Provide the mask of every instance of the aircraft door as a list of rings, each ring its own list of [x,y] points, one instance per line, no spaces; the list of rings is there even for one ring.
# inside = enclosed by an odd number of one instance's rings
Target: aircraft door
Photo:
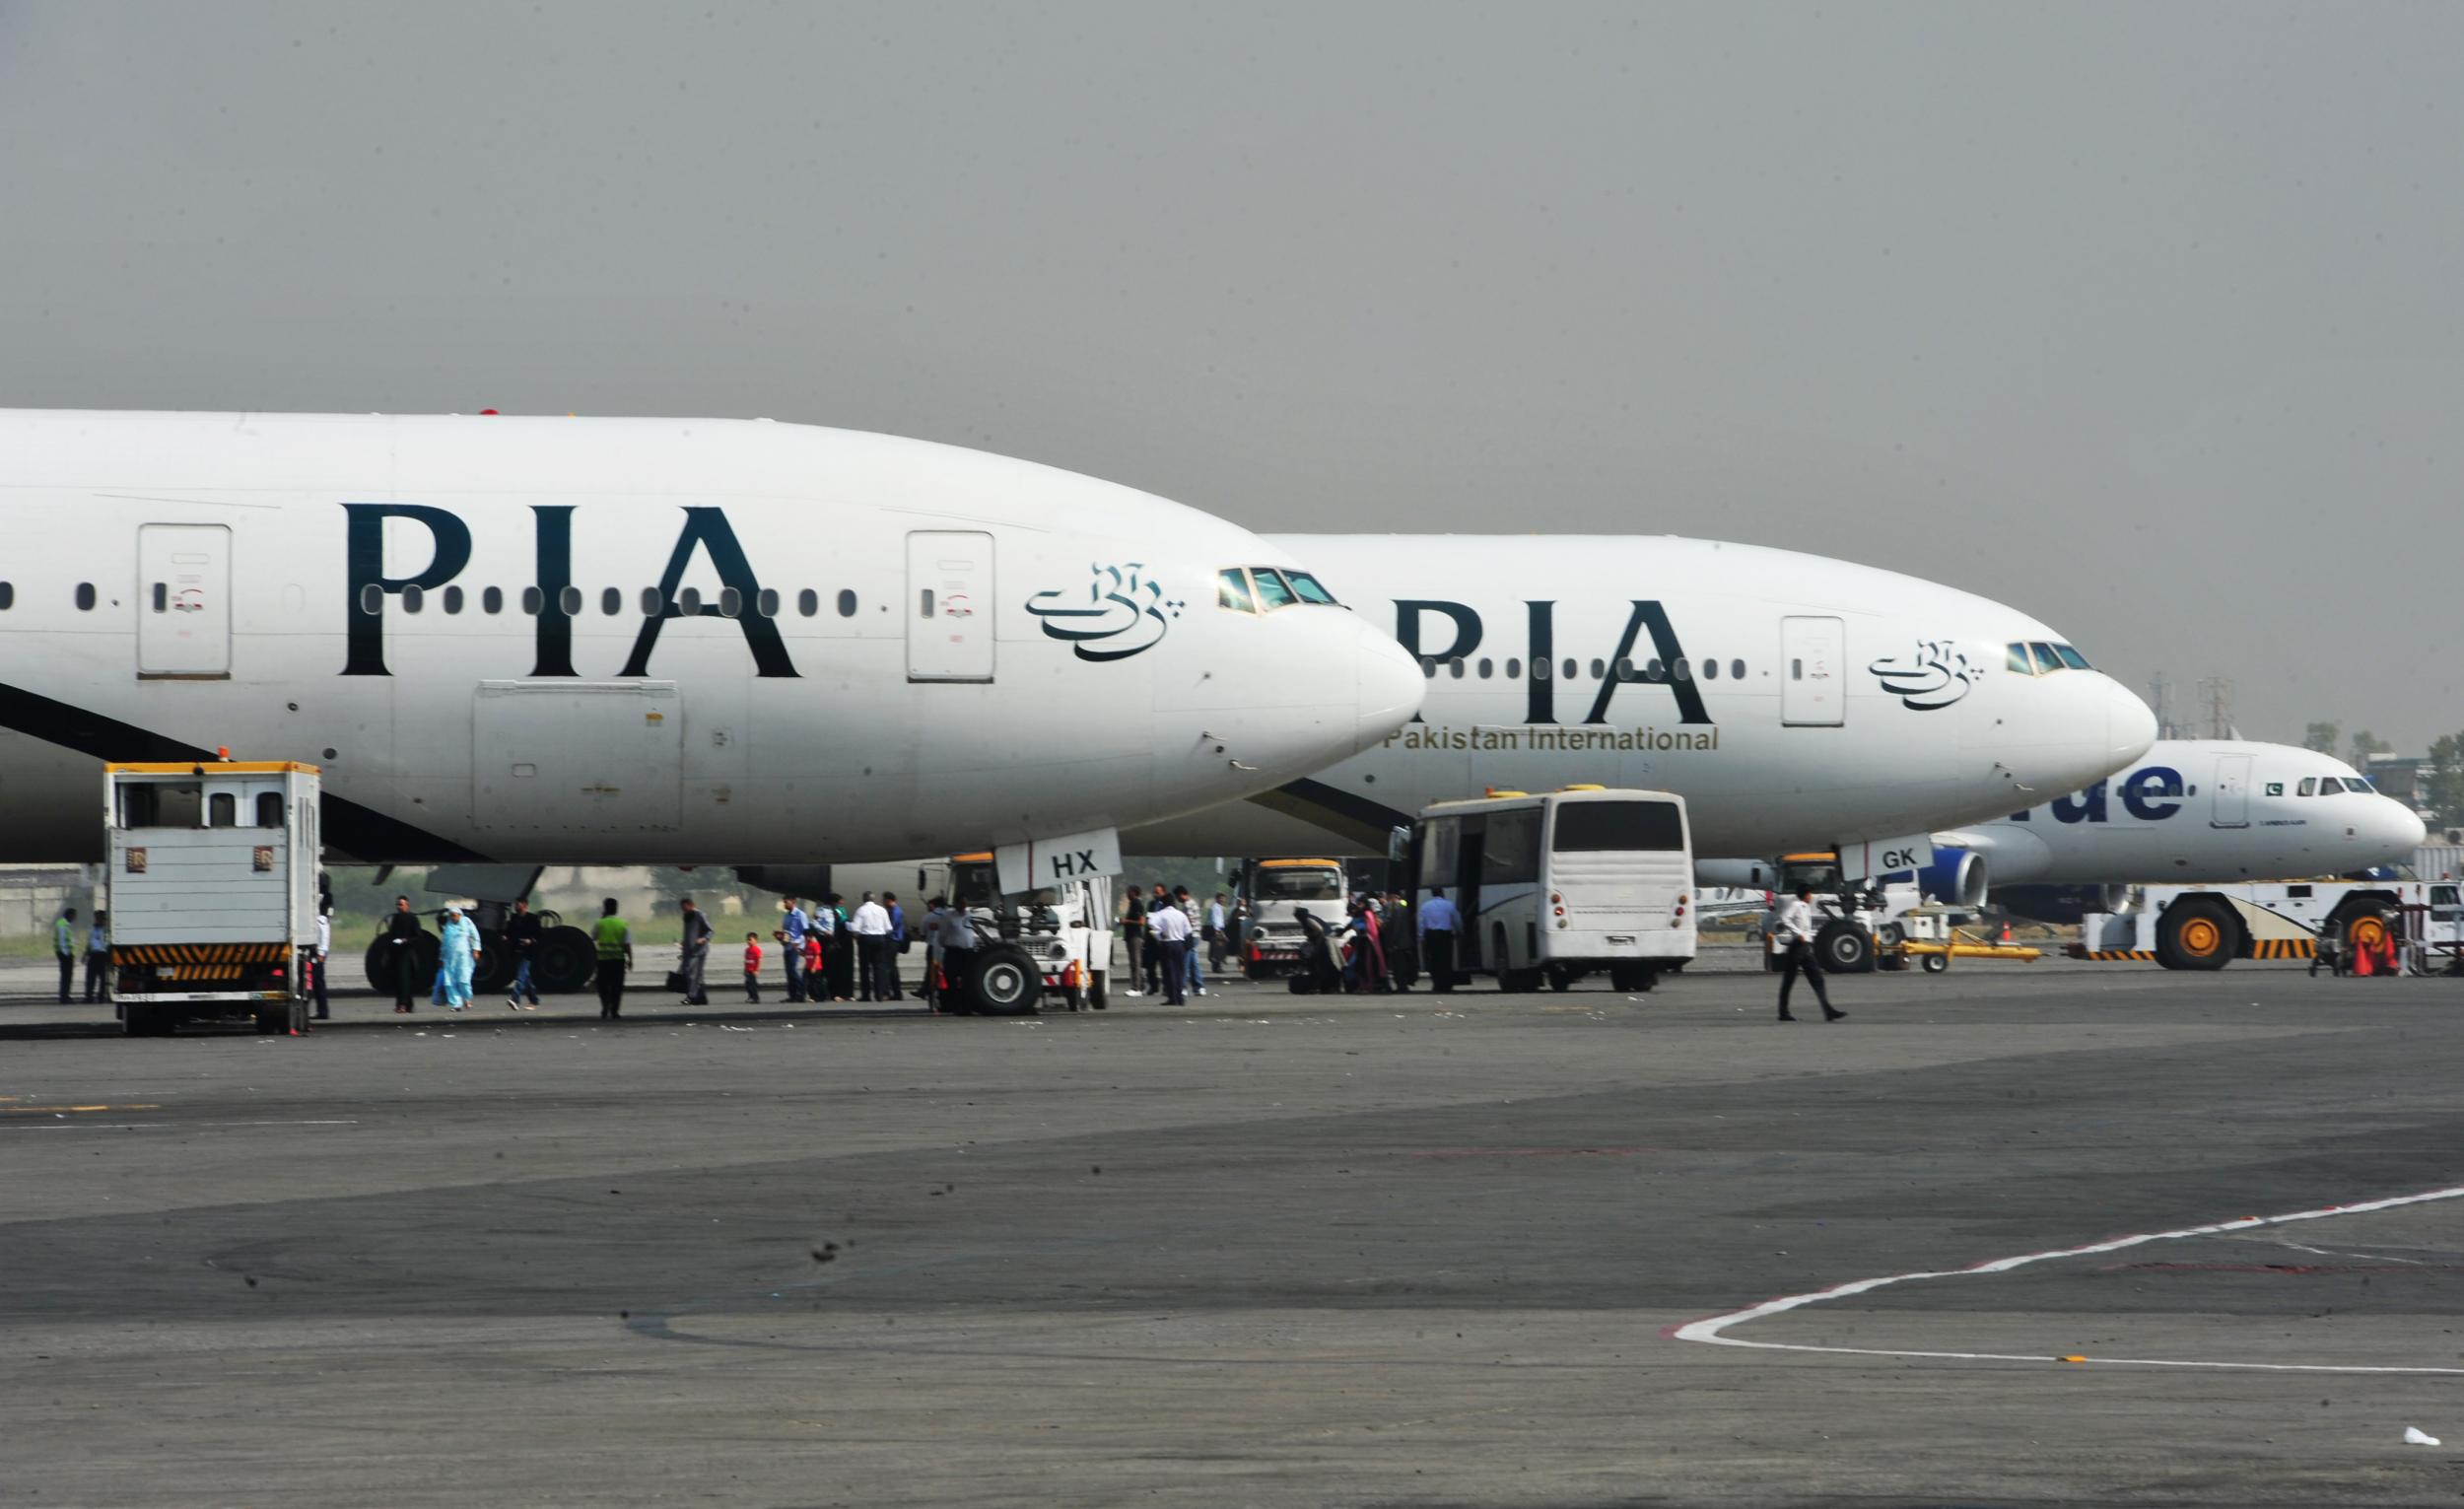
[[[139,528],[137,673],[142,678],[225,678],[231,671],[231,530],[225,525],[146,524]]]
[[[603,836],[671,833],[681,829],[681,762],[684,720],[676,681],[587,682],[558,680],[484,680],[477,685],[472,718],[472,827],[484,835]]]
[[[993,540],[990,533],[969,531],[916,531],[908,533],[906,632],[909,681],[955,682],[990,682],[994,679]]]
[[[1782,721],[1784,726],[1836,726],[1844,723],[1844,623],[1840,618],[1825,616],[1790,616],[1781,618]]]
[[[2248,826],[2247,802],[2249,779],[2253,756],[2219,756],[2216,772],[2212,825],[2221,828],[2242,828]]]

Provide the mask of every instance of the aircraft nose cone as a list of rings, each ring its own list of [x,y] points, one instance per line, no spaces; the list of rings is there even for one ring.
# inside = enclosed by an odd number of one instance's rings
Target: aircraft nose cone
[[[2427,825],[2419,814],[2392,798],[2380,798],[2390,810],[2385,826],[2390,847],[2399,849],[2407,856],[2423,847],[2428,839]]]
[[[2159,731],[2156,716],[2143,700],[2109,676],[2106,720],[2109,755],[2116,767],[2137,759],[2153,745]]]
[[[1357,622],[1358,640],[1354,656],[1357,667],[1357,717],[1353,747],[1355,751],[1379,744],[1404,726],[1417,713],[1424,695],[1426,679],[1419,664],[1401,645],[1366,622]]]

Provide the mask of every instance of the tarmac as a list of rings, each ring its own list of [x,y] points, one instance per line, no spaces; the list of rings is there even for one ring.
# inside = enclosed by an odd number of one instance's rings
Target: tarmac
[[[616,1025],[585,995],[451,1018],[356,995],[312,1037],[114,1038],[91,1008],[45,1004],[39,967],[1,974],[0,1200],[0,1502],[56,1505],[814,1505],[2453,1504],[2464,1473],[2464,980],[2314,980],[2294,965],[2181,976],[2139,965],[1967,965],[1833,980],[1848,1022],[1775,1024],[1765,976],[1705,967],[1652,992],[1319,998],[1236,986],[1193,1003],[1017,1020],[928,1017],[908,1009],[684,1007],[639,988]]]

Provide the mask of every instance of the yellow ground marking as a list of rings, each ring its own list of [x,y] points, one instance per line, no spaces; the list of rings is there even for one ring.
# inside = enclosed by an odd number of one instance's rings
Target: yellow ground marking
[[[8,1107],[4,1114],[48,1114],[78,1112],[128,1111],[148,1111],[162,1108],[159,1103],[140,1103],[124,1105],[95,1104],[77,1105],[16,1105]]]

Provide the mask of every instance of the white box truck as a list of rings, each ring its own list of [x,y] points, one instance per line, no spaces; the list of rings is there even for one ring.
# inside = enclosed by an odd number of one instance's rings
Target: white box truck
[[[114,764],[105,767],[106,869],[103,907],[108,913],[110,995],[127,1036],[165,1036],[185,1020],[243,1020],[265,1033],[298,1031],[307,1024],[300,961],[314,946],[319,898],[319,771],[304,763],[224,762]]]

